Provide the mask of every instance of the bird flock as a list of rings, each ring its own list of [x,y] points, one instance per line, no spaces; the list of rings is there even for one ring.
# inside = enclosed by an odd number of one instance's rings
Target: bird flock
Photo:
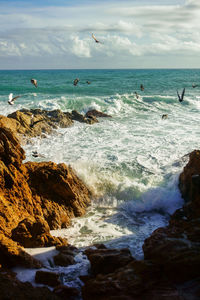
[[[13,98],[13,93],[10,93],[9,96],[8,104],[11,105],[13,105],[16,99],[17,99],[22,96],[19,95],[14,97]],[[185,88],[183,88],[181,95],[179,93],[177,89],[177,94],[179,102],[183,102],[185,93]],[[30,81],[37,89],[38,84],[36,79],[32,78]],[[96,43],[103,43],[97,39],[93,33],[91,35],[95,42]],[[75,85],[76,87],[79,82],[80,81],[79,78],[75,78],[77,79],[74,79],[73,83],[74,87]],[[140,86],[140,90],[143,91],[144,91],[144,87],[142,83]],[[198,87],[198,85],[194,83],[192,85],[193,89],[194,88]],[[139,96],[137,92],[135,92],[136,99],[139,99]],[[162,115],[162,119],[166,119],[167,117],[167,115]],[[92,83],[91,82],[87,80],[86,82],[88,85]]]

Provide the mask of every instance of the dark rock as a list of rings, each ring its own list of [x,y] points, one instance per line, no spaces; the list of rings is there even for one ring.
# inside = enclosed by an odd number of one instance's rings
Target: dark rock
[[[66,266],[71,265],[75,263],[73,256],[63,252],[60,253],[53,257],[55,265],[64,266]]]
[[[123,249],[119,250],[115,249],[104,249],[98,248],[100,249],[94,249],[90,248],[86,250],[85,251],[85,255],[86,254],[91,264],[92,273],[95,275],[100,274],[105,274],[114,272],[117,269],[125,265],[134,260],[129,250],[130,249]]]
[[[85,115],[85,117],[112,117],[112,116],[107,114],[100,111],[98,111],[94,109],[95,110],[92,110],[88,111]]]
[[[55,287],[53,291],[53,293],[60,297],[62,299],[74,300],[78,295],[79,297],[80,292],[75,288],[64,285],[60,285],[60,286]]]
[[[60,298],[53,293],[46,287],[34,287],[28,282],[21,282],[16,278],[16,274],[7,270],[1,270],[0,268],[0,300],[28,300],[26,299],[33,300],[39,299],[44,300],[59,300]]]
[[[61,283],[59,279],[59,274],[53,272],[43,271],[37,271],[35,277],[35,282],[38,283],[47,285],[53,287],[60,285]]]

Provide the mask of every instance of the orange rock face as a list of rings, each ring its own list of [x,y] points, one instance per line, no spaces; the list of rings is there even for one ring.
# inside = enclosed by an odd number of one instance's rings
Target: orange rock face
[[[75,174],[71,168],[63,164],[58,165],[52,162],[44,163],[33,163],[29,162],[25,164],[21,163],[25,158],[25,154],[13,132],[4,126],[0,120],[0,232],[1,236],[0,243],[0,264],[5,266],[10,263],[5,261],[5,257],[8,258],[12,253],[11,248],[15,247],[15,254],[24,250],[19,246],[32,247],[38,247],[56,245],[66,245],[67,241],[60,238],[52,237],[49,230],[68,226],[72,217],[82,215],[90,202],[91,194],[85,185]],[[23,254],[19,264],[27,265],[26,258],[22,264]],[[4,251],[7,246],[8,252]]]

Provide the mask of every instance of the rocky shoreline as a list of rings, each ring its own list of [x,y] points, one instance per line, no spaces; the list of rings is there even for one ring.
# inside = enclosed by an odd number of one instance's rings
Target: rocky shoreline
[[[38,270],[36,281],[54,287],[52,292],[47,287],[35,288],[29,283],[21,283],[10,269],[15,266],[21,266],[29,268],[42,268],[42,263],[34,258],[25,251],[23,247],[43,247],[56,246],[59,253],[54,259],[54,263],[63,266],[73,264],[77,249],[69,245],[66,239],[54,237],[50,234],[50,230],[70,226],[71,218],[83,215],[92,198],[92,193],[76,175],[72,169],[64,164],[56,164],[52,162],[36,163],[32,162],[22,163],[26,156],[20,144],[23,137],[45,136],[58,127],[67,127],[72,125],[75,120],[89,124],[98,122],[97,117],[111,117],[100,112],[94,111],[89,112],[84,116],[75,111],[71,113],[64,113],[60,111],[22,110],[5,117],[0,115],[0,266],[0,299],[50,299],[77,299],[79,292],[75,289],[62,285],[59,279],[59,274],[50,274]],[[193,300],[200,299],[200,278],[199,274],[200,260],[200,151],[196,150],[190,154],[189,161],[180,176],[179,183],[180,190],[185,201],[183,208],[179,209],[172,215],[168,226],[154,231],[150,237],[146,239],[143,246],[144,260],[137,260],[132,257],[128,249],[108,249],[103,245],[97,245],[84,251],[91,264],[90,275],[80,277],[84,284],[81,297],[85,300],[106,300],[117,299],[126,300],[131,299],[142,300],[152,299]]]

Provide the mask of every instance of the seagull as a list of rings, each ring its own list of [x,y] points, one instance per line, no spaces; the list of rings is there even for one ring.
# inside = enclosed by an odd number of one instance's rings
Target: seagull
[[[95,41],[96,43],[100,43],[100,41],[96,39],[93,33],[92,32],[92,37]]]
[[[8,103],[11,105],[13,105],[15,100],[21,96],[19,96],[13,97],[13,93],[10,93],[9,95],[9,99]]]
[[[135,92],[136,98],[139,99],[139,96],[137,92]]]
[[[36,87],[37,87],[37,80],[36,79],[32,79],[30,80],[32,84]]]
[[[163,114],[162,117],[162,119],[167,119],[168,118],[168,114]]]
[[[39,157],[44,158],[45,156],[40,154],[36,151],[32,151],[32,156],[36,158]]]
[[[144,87],[141,83],[140,87],[141,91],[144,91]]]
[[[74,84],[75,87],[78,83],[79,81],[79,78],[76,78],[74,81],[73,85]]]
[[[198,85],[193,83],[192,86],[194,88],[198,87]]]
[[[179,102],[182,102],[184,97],[185,91],[185,87],[182,92],[181,97],[179,94],[177,89],[177,93],[179,100]]]

